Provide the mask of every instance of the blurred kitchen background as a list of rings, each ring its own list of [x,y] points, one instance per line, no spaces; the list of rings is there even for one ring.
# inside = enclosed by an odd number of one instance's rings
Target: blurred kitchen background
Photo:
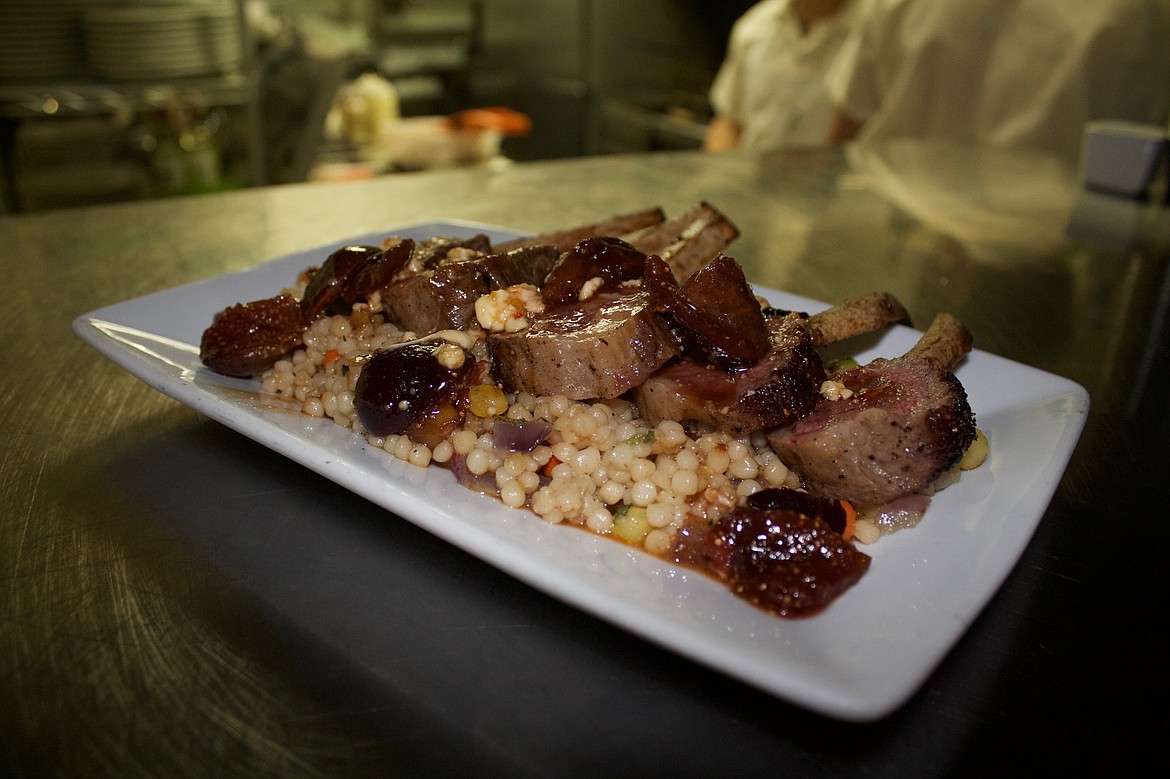
[[[747,0],[263,0],[4,0],[0,5],[0,147],[4,212],[15,213],[143,198],[193,194],[255,185],[360,178],[424,169],[613,153],[698,148],[710,113],[706,93],[722,57],[732,23],[751,3]]]

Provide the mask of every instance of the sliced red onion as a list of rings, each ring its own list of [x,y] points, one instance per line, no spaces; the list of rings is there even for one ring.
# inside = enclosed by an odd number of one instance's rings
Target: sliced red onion
[[[506,451],[523,452],[530,452],[543,442],[552,431],[552,425],[548,422],[537,420],[530,421],[516,420],[501,417],[495,420],[493,426],[493,445],[498,449]]]
[[[896,499],[882,506],[876,514],[874,521],[884,533],[888,533],[913,527],[919,522],[929,506],[932,498],[919,494],[911,494]]]
[[[499,496],[496,488],[494,474],[489,474],[476,475],[468,469],[465,455],[454,453],[447,465],[460,484],[466,488],[490,496]]]

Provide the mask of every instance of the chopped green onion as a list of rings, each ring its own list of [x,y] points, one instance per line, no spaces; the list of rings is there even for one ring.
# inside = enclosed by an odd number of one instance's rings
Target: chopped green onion
[[[858,367],[859,363],[853,357],[845,357],[832,361],[826,368],[826,374],[832,375],[847,370]]]

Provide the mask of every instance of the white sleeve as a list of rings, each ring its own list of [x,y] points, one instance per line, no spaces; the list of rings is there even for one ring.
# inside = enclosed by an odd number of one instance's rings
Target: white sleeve
[[[883,22],[885,18],[880,2],[870,1],[858,10],[858,16],[854,27],[844,42],[826,73],[825,87],[834,106],[856,120],[864,121],[874,114],[880,103],[880,95],[875,76],[878,59],[881,55],[879,41],[884,37]]]
[[[737,20],[729,36],[727,53],[712,83],[709,93],[709,100],[715,112],[728,117],[740,124],[743,120],[743,109],[741,97],[743,89],[744,50],[747,44],[747,27],[750,22],[750,9],[748,14]]]
[[[734,117],[736,101],[735,97],[739,89],[739,68],[731,58],[729,51],[729,56],[722,64],[718,71],[709,91],[709,101],[715,113],[730,117]]]

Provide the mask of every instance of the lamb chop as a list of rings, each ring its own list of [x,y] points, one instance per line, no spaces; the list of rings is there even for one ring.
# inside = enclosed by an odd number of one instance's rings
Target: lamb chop
[[[646,255],[657,255],[667,263],[679,281],[685,280],[713,259],[740,235],[738,228],[723,214],[707,202],[702,203],[682,213],[629,238],[629,242]]]
[[[874,293],[854,298],[807,318],[804,314],[778,312],[766,318],[771,347],[759,360],[741,369],[726,370],[707,361],[685,358],[669,363],[634,390],[633,395],[643,418],[654,425],[663,420],[704,423],[740,435],[791,423],[812,411],[820,398],[819,388],[827,376],[816,348],[858,336],[907,319],[905,308],[889,293]]]
[[[629,235],[665,221],[665,214],[660,207],[641,211],[617,215],[597,222],[557,231],[518,238],[494,245],[493,250],[501,253],[524,247],[543,245],[553,246],[559,253],[567,251],[586,239],[596,237],[620,237]]]
[[[833,377],[853,394],[839,400],[820,399],[811,413],[790,426],[770,432],[768,441],[784,462],[801,476],[807,489],[814,494],[848,500],[861,507],[876,508],[927,487],[959,460],[975,437],[975,419],[963,387],[950,369],[972,348],[971,333],[954,316],[939,314],[917,344],[902,357],[891,359],[879,358]]]
[[[705,203],[667,221],[659,208],[623,215],[561,231],[522,238],[496,245],[485,257],[433,260],[416,275],[396,281],[382,291],[382,301],[391,319],[404,328],[422,334],[441,329],[466,327],[470,323],[476,297],[519,282],[546,288],[556,287],[556,300],[545,300],[550,304],[560,304],[576,298],[583,285],[598,275],[606,281],[605,292],[624,280],[641,276],[644,259],[649,250],[659,251],[677,274],[715,255],[740,233],[729,220],[714,208]],[[621,246],[604,261],[625,252],[636,256],[636,261],[620,263],[625,267],[599,267],[599,247],[606,244]],[[620,240],[621,235],[634,235],[632,245]]]
[[[768,326],[772,346],[761,359],[746,368],[730,371],[704,361],[684,358],[668,363],[634,389],[632,395],[644,420],[653,426],[664,420],[703,423],[739,435],[793,421],[812,410],[819,396],[818,391],[825,375],[821,360],[810,339],[807,328],[798,313],[770,318]]]
[[[895,323],[909,323],[909,314],[899,300],[890,293],[874,292],[845,300],[807,318],[806,322],[812,342],[816,347],[822,347],[879,330]]]

